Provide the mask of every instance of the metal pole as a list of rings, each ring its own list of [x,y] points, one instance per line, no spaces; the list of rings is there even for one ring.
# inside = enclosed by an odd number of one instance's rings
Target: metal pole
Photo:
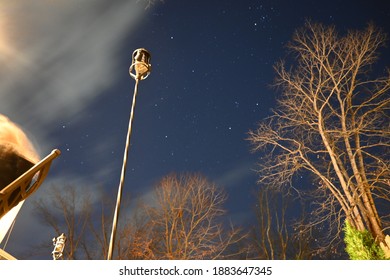
[[[112,260],[113,252],[113,248],[115,243],[115,239],[120,209],[120,205],[121,201],[122,193],[125,177],[126,168],[127,164],[128,152],[129,148],[132,129],[132,124],[134,116],[134,112],[136,101],[136,97],[138,90],[138,84],[139,80],[137,77],[135,85],[132,104],[130,117],[129,122],[125,148],[122,167],[120,180],[118,190],[116,206],[114,214],[114,217],[110,241],[108,253],[107,260]]]

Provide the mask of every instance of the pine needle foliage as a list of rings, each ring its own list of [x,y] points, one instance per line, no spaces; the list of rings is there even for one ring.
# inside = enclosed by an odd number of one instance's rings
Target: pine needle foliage
[[[345,234],[344,239],[346,246],[346,250],[351,260],[384,260],[386,259],[385,255],[383,251],[380,247],[375,241],[370,232],[366,230],[360,231],[352,227],[350,223],[347,221],[345,222],[344,231]]]

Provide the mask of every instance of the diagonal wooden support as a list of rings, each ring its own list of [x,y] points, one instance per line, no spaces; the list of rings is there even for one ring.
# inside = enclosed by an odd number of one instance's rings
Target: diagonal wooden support
[[[14,207],[31,195],[34,192],[38,189],[46,177],[49,171],[52,161],[62,153],[58,149],[54,149],[51,153],[40,161],[11,183],[0,191],[0,219],[8,212]]]
[[[10,254],[5,251],[1,249],[0,250],[0,260],[16,260],[16,258]]]

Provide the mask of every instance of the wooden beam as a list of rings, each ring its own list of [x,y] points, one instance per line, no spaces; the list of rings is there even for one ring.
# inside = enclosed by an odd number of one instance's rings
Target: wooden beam
[[[5,251],[1,249],[0,250],[0,260],[18,260],[10,254]]]

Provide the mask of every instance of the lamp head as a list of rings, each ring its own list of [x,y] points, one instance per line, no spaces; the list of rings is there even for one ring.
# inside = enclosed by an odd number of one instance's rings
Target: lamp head
[[[137,80],[142,80],[147,78],[150,73],[151,69],[150,59],[151,59],[150,53],[145,49],[143,48],[139,48],[134,51],[132,57],[132,63],[129,69],[129,72],[130,76]]]

